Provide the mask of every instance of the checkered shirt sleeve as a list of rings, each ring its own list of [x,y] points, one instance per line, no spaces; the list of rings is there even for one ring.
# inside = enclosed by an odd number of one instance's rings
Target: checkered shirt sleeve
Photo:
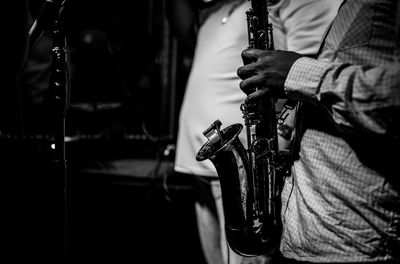
[[[400,136],[400,64],[398,60],[394,60],[387,64],[374,67],[369,66],[350,65],[347,63],[331,63],[324,61],[307,58],[300,58],[293,66],[289,74],[285,84],[285,91],[292,96],[321,105],[329,114],[334,122],[344,131],[357,129],[379,134],[390,134],[394,136]]]

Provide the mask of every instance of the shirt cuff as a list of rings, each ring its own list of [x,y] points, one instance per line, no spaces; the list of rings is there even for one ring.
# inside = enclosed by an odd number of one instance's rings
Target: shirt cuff
[[[284,88],[287,95],[291,98],[295,98],[298,100],[310,100],[315,101],[319,92],[324,75],[326,74],[330,66],[330,64],[326,62],[306,57],[302,57],[295,61],[290,70],[285,82]]]

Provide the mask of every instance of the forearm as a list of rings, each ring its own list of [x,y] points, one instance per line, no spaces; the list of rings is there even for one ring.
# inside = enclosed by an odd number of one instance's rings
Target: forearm
[[[301,58],[295,62],[290,71],[287,79],[285,83],[285,90],[289,97],[294,98],[313,103],[328,113],[329,117],[335,124],[339,130],[345,131],[360,131],[377,134],[385,134],[395,136],[400,136],[400,87],[399,64],[393,62],[385,65],[374,67],[364,67],[355,65],[330,63],[307,58]]]

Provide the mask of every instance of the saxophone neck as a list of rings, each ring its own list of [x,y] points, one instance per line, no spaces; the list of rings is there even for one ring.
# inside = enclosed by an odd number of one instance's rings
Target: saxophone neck
[[[249,48],[253,49],[272,50],[274,49],[272,29],[271,23],[269,23],[268,14],[267,1],[261,1],[251,0],[251,8],[246,12],[247,18],[248,32]]]

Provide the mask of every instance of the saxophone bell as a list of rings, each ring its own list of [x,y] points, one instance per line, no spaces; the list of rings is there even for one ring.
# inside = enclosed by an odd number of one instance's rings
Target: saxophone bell
[[[231,249],[236,253],[243,256],[255,256],[271,252],[275,249],[279,241],[280,235],[279,229],[270,229],[274,224],[274,220],[258,208],[260,205],[254,196],[260,190],[254,190],[254,185],[251,166],[246,150],[238,137],[243,128],[243,124],[233,124],[221,130],[221,122],[217,120],[202,133],[209,139],[199,151],[196,157],[197,161],[203,161],[208,159],[212,162],[216,169],[220,180],[222,193],[222,202],[224,206],[224,213],[226,221],[225,228],[228,243]]]

